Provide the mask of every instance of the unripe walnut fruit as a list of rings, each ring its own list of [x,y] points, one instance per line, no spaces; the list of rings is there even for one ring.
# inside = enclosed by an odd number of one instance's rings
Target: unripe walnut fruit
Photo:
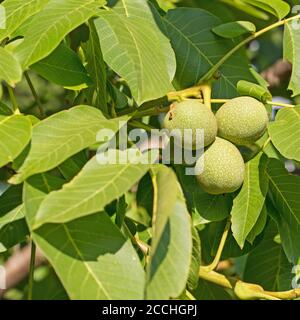
[[[217,133],[217,122],[215,117],[212,111],[208,107],[196,100],[190,100],[186,100],[181,102],[173,103],[171,107],[164,120],[164,127],[169,130],[179,129],[178,136],[173,131],[174,137],[174,141],[181,142],[180,138],[184,136],[184,129],[192,129],[192,140],[186,141],[186,138],[184,147],[190,149],[197,149],[203,146],[196,145],[196,129],[204,129],[204,146],[208,146],[215,140]]]
[[[230,141],[238,145],[248,145],[253,143],[263,135],[266,129],[268,121],[268,115],[264,105],[259,101],[251,97],[244,96],[232,99],[221,106],[216,115],[218,126],[218,136]]]
[[[242,185],[244,178],[245,165],[242,157],[238,149],[230,142],[217,137],[214,143],[208,147],[206,151],[201,155],[196,164],[196,171],[200,172],[197,176],[197,180],[204,191],[211,194],[221,194],[234,192]],[[202,172],[199,167],[203,165]]]

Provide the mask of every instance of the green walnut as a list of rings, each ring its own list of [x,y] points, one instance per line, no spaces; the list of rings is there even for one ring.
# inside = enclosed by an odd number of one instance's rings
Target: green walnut
[[[184,141],[184,148],[189,149],[196,149],[202,146],[197,144],[196,137],[196,129],[204,129],[203,133],[204,135],[204,146],[208,146],[215,140],[217,133],[217,122],[215,117],[212,111],[208,107],[196,100],[191,99],[176,103],[172,104],[169,111],[166,116],[164,120],[164,127],[169,130],[173,137],[176,144],[180,143],[182,146],[181,137],[183,137]],[[184,135],[184,129],[192,129],[190,137],[188,134]],[[175,129],[179,129],[180,130],[171,131]]]
[[[237,147],[230,142],[217,137],[214,143],[210,146],[207,149],[200,157],[197,161],[196,168],[197,179],[200,185],[205,192],[216,195],[219,194],[230,193],[236,191],[242,184],[244,179],[245,165],[242,157]]]
[[[257,100],[251,97],[243,96],[231,100],[222,105],[216,114],[218,126],[218,136],[230,141],[238,145],[248,145],[253,143],[263,135],[266,129],[268,121],[268,115],[264,105]]]

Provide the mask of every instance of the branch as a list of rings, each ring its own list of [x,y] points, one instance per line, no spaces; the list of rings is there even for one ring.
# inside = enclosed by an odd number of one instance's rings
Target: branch
[[[225,244],[227,239],[231,224],[231,220],[229,219],[228,219],[223,233],[221,238],[217,252],[215,257],[211,264],[207,266],[205,266],[202,268],[209,272],[210,271],[215,270],[218,265],[220,261]]]
[[[287,19],[281,20],[258,31],[253,34],[242,41],[221,58],[205,75],[203,75],[199,82],[200,83],[207,81],[213,77],[213,76],[222,65],[235,53],[240,49],[253,40],[257,38],[267,32],[275,28],[283,25],[293,20],[298,19],[300,18],[300,14],[294,16]]]
[[[267,299],[265,300],[287,300],[294,299],[300,297],[300,288],[281,292],[273,292],[264,290],[260,285],[250,283],[242,282],[244,281],[229,278],[222,274],[218,273],[214,271],[209,271],[204,267],[200,267],[199,272],[199,277],[205,280],[216,284],[228,289],[232,289],[238,298],[242,300]]]

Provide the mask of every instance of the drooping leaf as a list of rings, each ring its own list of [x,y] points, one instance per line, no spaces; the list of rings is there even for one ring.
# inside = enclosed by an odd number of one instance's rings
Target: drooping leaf
[[[191,222],[183,197],[182,192],[177,181],[176,176],[172,170],[166,167],[161,166],[156,170],[157,192],[157,208],[154,208],[152,229],[154,229],[150,252],[150,260],[148,266],[146,280],[146,299],[166,299],[178,297],[185,288],[188,277],[192,251],[192,245]]]
[[[291,290],[292,279],[293,275],[291,271],[293,266],[288,261],[280,244],[276,243],[274,239],[278,232],[275,223],[270,221],[267,227],[262,241],[248,256],[244,273],[244,281],[261,285],[266,290],[275,291]]]
[[[97,135],[101,129],[110,134],[110,139],[119,129],[119,125],[124,125],[128,117],[117,118],[111,120],[107,120],[98,109],[87,106],[77,106],[65,111],[61,111],[42,121],[35,125],[33,129],[31,146],[29,154],[24,163],[18,171],[18,174],[12,178],[11,182],[15,183],[19,183],[28,177],[34,174],[47,171],[54,168],[71,156],[97,142]]]
[[[86,67],[93,81],[94,85],[90,88],[88,90],[90,97],[90,101],[92,105],[94,105],[107,114],[108,112],[107,108],[106,77],[106,66],[104,62],[98,35],[93,21],[90,21],[89,24],[90,33],[88,42],[83,45],[83,48],[87,62],[87,66]]]
[[[177,8],[168,11],[164,18],[165,32],[171,40],[172,45],[176,55],[177,67],[174,83],[177,88],[186,88],[194,85],[236,44],[230,39],[220,39],[210,30],[215,27],[221,24],[221,20],[212,14],[204,10],[196,8]],[[237,95],[236,84],[240,79],[251,81],[255,81],[249,70],[249,64],[245,54],[245,50],[241,49],[224,63],[220,69],[220,79],[214,82],[213,89],[213,97],[231,98]]]
[[[275,220],[278,226],[279,231],[283,247],[288,260],[296,264],[300,256],[300,177],[289,174],[286,170],[281,162],[272,158],[269,162],[266,173],[269,179],[269,182],[271,194],[271,198],[275,208],[274,209],[275,212],[272,216]]]
[[[172,90],[171,82],[173,78],[175,70],[175,60],[172,48],[168,40],[161,32],[156,24],[151,11],[147,2],[142,0],[124,0],[119,2],[110,10],[101,12],[99,18],[95,20],[95,24],[100,41],[104,59],[109,66],[117,73],[126,80],[137,103],[139,105],[146,101],[155,99],[164,96],[168,91]]]
[[[30,140],[31,136],[31,123],[28,118],[22,115],[11,115],[13,116],[1,117],[0,115],[0,167],[1,167],[14,160],[22,151],[26,146]]]
[[[1,4],[5,9],[5,28],[0,28],[0,41],[9,36],[29,17],[40,11],[43,7],[49,0],[4,0]]]
[[[264,205],[255,224],[249,233],[246,240],[252,244],[258,235],[262,233],[266,225],[267,221],[267,213],[266,206]]]
[[[71,299],[124,299],[124,295],[128,299],[142,299],[144,287],[144,273],[138,257],[129,240],[126,240],[119,230],[112,222],[106,213],[102,212],[64,224],[47,224],[32,233],[35,242],[52,265]],[[28,221],[31,228],[40,204],[53,187],[53,177],[44,174],[35,176],[25,182],[24,193],[24,198],[26,210],[26,217],[30,217]],[[57,189],[57,178],[54,178],[54,189]]]
[[[299,64],[300,58],[300,37],[299,28],[297,24],[295,27],[296,21],[292,21],[285,24],[284,32],[283,45],[283,57],[292,64],[292,72],[288,88],[290,90],[292,90],[294,96],[300,95],[300,68]]]
[[[115,199],[117,199],[144,175],[149,170],[150,164],[137,163],[133,163],[129,161],[124,163],[119,163],[115,156],[114,152],[109,152],[108,157],[108,163],[104,164],[100,163],[96,156],[89,161],[75,178],[65,185],[61,190],[52,192],[45,198],[38,211],[34,225],[34,229],[45,223],[56,222],[65,222],[70,221],[79,217],[94,213],[103,210],[105,206]],[[117,156],[130,154],[128,153],[115,150]]]
[[[268,189],[268,179],[265,174],[265,171],[267,163],[267,158],[263,153],[259,153],[255,158],[246,163],[244,183],[241,190],[234,200],[231,213],[232,219],[232,227],[233,235],[242,249],[243,247],[248,235],[256,223],[263,208],[263,207]]]
[[[270,1],[266,0],[242,0],[252,6],[262,9],[267,12],[275,16],[280,20],[286,16],[289,12],[290,8],[289,4],[285,1],[279,0],[274,0]]]
[[[50,55],[38,62],[32,65],[30,68],[46,79],[58,85],[65,87],[69,89],[79,90],[86,87],[91,84],[91,80],[85,68],[79,58],[78,55],[64,44],[60,44]]]
[[[103,0],[87,0],[83,1],[79,0],[50,0],[44,8],[39,13],[35,15],[26,28],[24,34],[24,41],[16,48],[15,53],[24,69],[44,58],[52,52],[59,44],[66,35],[74,29],[86,21],[97,12],[100,6],[104,5],[105,1]]]
[[[242,80],[240,80],[237,84],[237,89],[240,95],[243,96],[250,96],[255,98],[265,103],[269,100],[269,101],[272,100],[272,96],[270,92],[267,88],[257,84]]]
[[[0,81],[5,80],[10,86],[14,86],[15,84],[16,83],[20,81],[22,76],[22,70],[20,65],[14,55],[5,49],[1,47],[0,48]]]
[[[284,108],[278,111],[274,122],[269,123],[268,127],[268,131],[271,138],[272,142],[278,151],[286,158],[295,160],[300,161],[300,141],[299,137],[300,131],[300,106],[297,106],[293,108]]]
[[[245,34],[254,33],[256,30],[256,26],[252,23],[248,21],[235,21],[233,22],[229,22],[218,26],[213,28],[212,31],[216,34],[224,38],[233,38],[238,37]]]

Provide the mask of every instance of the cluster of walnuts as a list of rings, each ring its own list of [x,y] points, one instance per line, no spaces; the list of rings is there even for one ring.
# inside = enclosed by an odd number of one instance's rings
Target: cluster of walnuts
[[[204,129],[204,144],[205,150],[198,160],[196,165],[204,162],[204,168],[201,173],[197,175],[197,179],[203,190],[211,194],[222,194],[236,191],[242,185],[244,178],[245,166],[243,158],[239,150],[236,146],[246,146],[252,144],[262,136],[266,129],[268,121],[268,114],[263,104],[259,101],[251,97],[245,96],[230,100],[221,106],[215,114],[205,105],[196,100],[187,100],[172,104],[172,105],[164,120],[164,127],[169,130],[178,129],[184,135],[184,129],[192,129],[192,140],[190,143],[192,149],[197,149],[196,140],[196,129]]]

